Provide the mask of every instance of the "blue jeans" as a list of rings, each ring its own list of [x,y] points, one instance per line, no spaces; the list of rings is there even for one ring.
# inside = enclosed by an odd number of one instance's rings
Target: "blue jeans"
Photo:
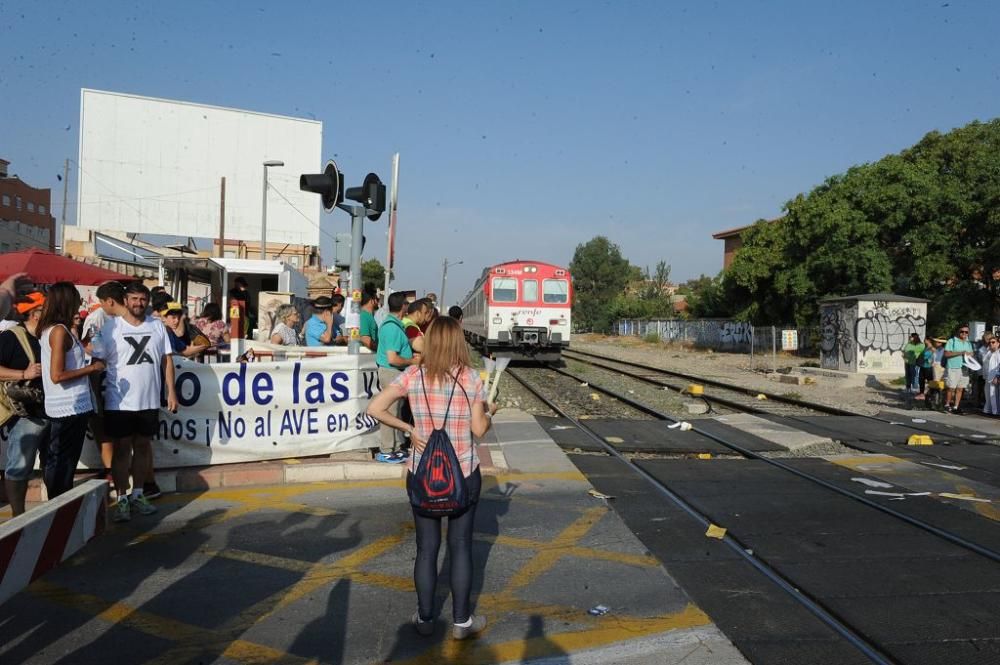
[[[917,390],[919,387],[919,383],[920,369],[917,365],[905,364],[905,381],[906,389],[910,389]]]
[[[29,480],[34,466],[36,455],[41,452],[43,463],[46,459],[50,428],[50,421],[45,418],[38,418],[18,417],[9,430],[5,476],[8,480],[25,481]]]
[[[90,412],[83,414],[60,418],[52,418],[44,474],[44,480],[50,500],[73,488],[74,474],[80,458],[87,429]]]

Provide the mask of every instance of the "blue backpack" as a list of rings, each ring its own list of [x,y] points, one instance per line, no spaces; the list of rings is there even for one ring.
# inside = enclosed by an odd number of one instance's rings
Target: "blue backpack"
[[[457,376],[449,398],[444,420],[440,428],[435,426],[424,379],[424,373],[421,369],[421,383],[429,416],[433,428],[412,478],[412,482],[408,483],[408,492],[411,505],[418,514],[428,517],[454,516],[465,511],[470,506],[470,495],[463,472],[452,443],[445,428],[456,388],[460,386]]]

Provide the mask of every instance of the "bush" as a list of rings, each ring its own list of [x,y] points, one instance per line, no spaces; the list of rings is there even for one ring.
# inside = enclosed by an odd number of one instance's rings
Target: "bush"
[[[643,341],[653,344],[658,343],[662,340],[661,339],[658,333],[654,331],[646,333],[643,337]]]

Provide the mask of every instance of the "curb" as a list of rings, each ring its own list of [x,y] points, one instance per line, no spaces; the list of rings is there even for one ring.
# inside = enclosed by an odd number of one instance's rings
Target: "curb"
[[[354,452],[342,454],[354,458],[333,460],[327,457],[282,460],[188,468],[157,470],[155,476],[162,492],[197,492],[223,488],[324,482],[355,481],[404,480],[407,470],[405,464],[387,464],[359,459],[368,455]],[[505,458],[498,444],[481,443],[479,447],[480,469],[484,475],[497,475],[508,472]],[[33,479],[29,485],[26,501],[29,505],[47,501],[45,486],[39,479]],[[77,485],[99,477],[96,473],[77,474]]]

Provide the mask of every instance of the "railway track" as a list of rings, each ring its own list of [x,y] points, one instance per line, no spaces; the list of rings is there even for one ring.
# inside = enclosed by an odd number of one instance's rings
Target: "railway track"
[[[872,663],[888,664],[902,662],[887,653],[885,649],[868,636],[866,627],[852,625],[837,612],[828,607],[806,588],[782,570],[780,564],[775,565],[754,552],[738,533],[727,530],[721,539],[729,549],[846,641]],[[945,542],[950,546],[975,555],[974,559],[982,562],[986,571],[995,572],[995,564],[1000,562],[1000,550],[970,540],[959,534],[915,516],[905,513],[843,488],[829,481],[778,460],[768,458],[706,431],[700,431],[695,423],[694,430],[747,459],[758,460],[787,474],[857,503],[871,510],[914,528]],[[682,491],[676,491],[644,467],[644,462],[629,458],[583,421],[573,416],[521,375],[520,370],[507,370],[510,376],[554,412],[582,431],[608,454],[644,480],[658,494],[679,508],[706,529],[714,525],[713,518],[684,497]],[[628,405],[656,418],[677,422],[676,418],[659,412],[626,396],[616,394],[591,383],[590,387],[621,400]],[[569,377],[579,378],[563,370],[550,369]]]
[[[797,415],[817,415],[834,413],[838,415],[854,415],[838,409],[832,409],[779,395],[744,388],[702,378],[623,361],[603,359],[599,362],[592,359],[601,357],[580,352],[564,353],[563,358],[606,370],[649,384],[671,389],[679,393],[687,393],[691,398],[703,400],[712,412],[714,404],[739,412],[787,417]],[[699,395],[689,394],[688,389],[690,384],[709,385],[713,388],[712,392]],[[687,381],[687,384],[663,379],[664,375]],[[559,370],[550,365],[550,369]]]
[[[812,403],[796,398],[739,386],[733,386],[723,382],[630,361],[607,359],[589,352],[574,351],[563,354],[566,359],[619,374],[644,383],[683,392],[688,387],[676,379],[713,388],[700,396],[707,404],[716,404],[739,411],[764,416],[777,416],[787,421],[797,422],[812,431],[822,432],[834,440],[841,440],[842,445],[864,452],[872,452],[871,446],[888,447],[885,441],[872,437],[859,437],[858,442],[872,445],[863,447],[843,439],[842,433],[836,425],[826,425],[816,419],[806,420],[811,416],[821,415],[844,416],[863,419],[884,425],[908,427],[925,431],[935,439],[953,440],[971,445],[988,445],[999,443],[983,434],[965,434],[943,425],[925,422],[914,428],[903,421],[849,411],[828,405]],[[908,452],[940,462],[962,465],[995,477],[995,471],[949,455],[936,445],[934,450],[917,447],[908,447]],[[550,370],[573,376],[564,370],[549,366]],[[666,380],[662,377],[673,377],[675,380]]]

